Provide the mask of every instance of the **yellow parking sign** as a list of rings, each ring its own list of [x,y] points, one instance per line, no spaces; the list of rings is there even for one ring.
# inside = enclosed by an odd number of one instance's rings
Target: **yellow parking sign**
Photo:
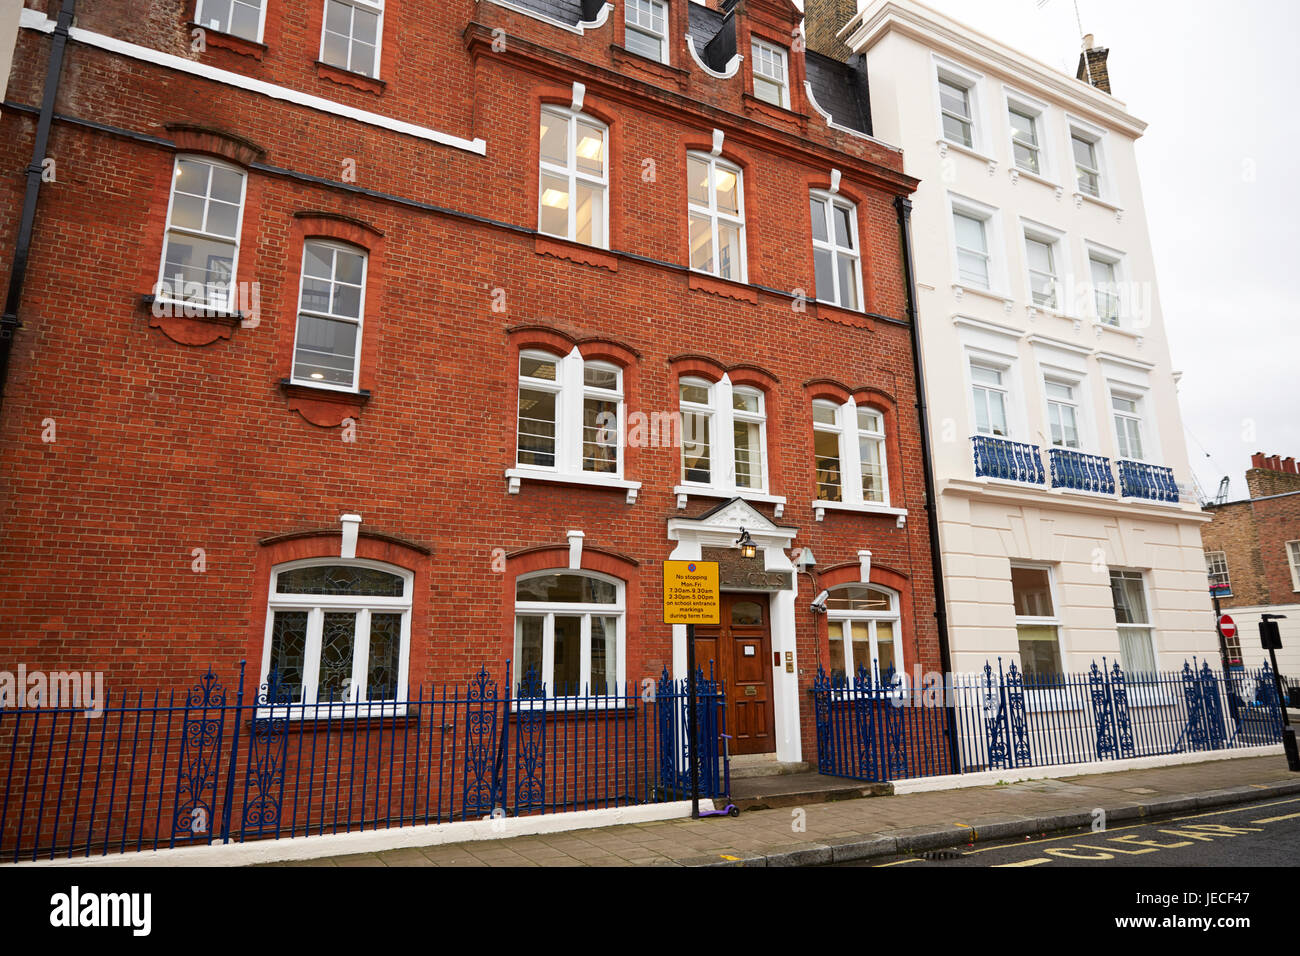
[[[720,624],[719,567],[716,562],[694,561],[665,561],[663,569],[664,587],[664,623],[688,625],[697,624]]]

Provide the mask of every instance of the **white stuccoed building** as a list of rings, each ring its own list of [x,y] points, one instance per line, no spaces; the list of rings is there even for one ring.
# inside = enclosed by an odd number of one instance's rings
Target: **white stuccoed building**
[[[840,35],[851,51],[867,55],[874,134],[904,149],[907,172],[921,180],[912,211],[918,306],[932,432],[953,668],[961,673],[1017,658],[1028,672],[1082,671],[1103,657],[1133,671],[1180,669],[1192,655],[1220,666],[1200,534],[1207,519],[1194,495],[1135,155],[1145,125],[1107,92],[1106,51],[1089,44],[1093,85],[1044,65],[912,0],[869,1]]]

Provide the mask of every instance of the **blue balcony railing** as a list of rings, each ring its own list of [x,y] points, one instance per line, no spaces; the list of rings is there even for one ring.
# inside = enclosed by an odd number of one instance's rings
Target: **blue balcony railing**
[[[972,436],[976,477],[987,477],[1043,485],[1046,480],[1038,446],[1024,444],[990,436]]]
[[[1127,498],[1137,498],[1169,503],[1177,503],[1180,499],[1179,491],[1171,468],[1136,461],[1120,460],[1118,464],[1121,496]]]
[[[1109,458],[1086,454],[1066,448],[1053,447],[1048,450],[1049,456],[1052,487],[1113,495],[1116,488],[1114,476]]]

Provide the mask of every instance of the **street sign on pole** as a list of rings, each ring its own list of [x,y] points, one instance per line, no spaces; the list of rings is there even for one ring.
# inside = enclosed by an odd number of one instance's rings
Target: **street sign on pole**
[[[1233,619],[1230,615],[1224,614],[1219,619],[1219,628],[1224,638],[1230,640],[1236,636],[1237,632],[1237,628]]]
[[[720,624],[719,564],[715,562],[695,561],[665,561],[663,569],[664,624],[686,625],[688,684],[687,743],[691,785],[692,819],[699,819],[699,776],[698,729],[695,644],[695,625],[700,624]]]

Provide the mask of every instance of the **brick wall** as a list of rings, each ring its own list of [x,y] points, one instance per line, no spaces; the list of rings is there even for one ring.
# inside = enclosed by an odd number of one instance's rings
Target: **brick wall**
[[[1,428],[0,663],[107,670],[111,687],[185,685],[210,664],[229,676],[242,658],[256,674],[262,661],[270,567],[286,559],[338,555],[340,513],[364,516],[358,554],[415,572],[410,682],[460,679],[513,653],[513,575],[541,559],[562,568],[569,529],[585,531],[584,565],[628,580],[628,679],[638,681],[671,664],[670,630],[660,624],[659,563],[671,552],[665,521],[716,505],[699,497],[678,511],[679,449],[627,449],[627,477],[644,483],[635,505],[621,491],[529,482],[511,496],[503,472],[514,464],[518,349],[536,341],[624,362],[628,411],[675,411],[681,365],[767,383],[770,489],[790,501],[780,524],[799,528],[795,547],[812,547],[822,568],[856,561],[859,548],[904,592],[907,660],[937,670],[939,659],[898,228],[891,200],[913,189],[897,153],[831,131],[809,111],[774,114],[694,68],[655,69],[616,50],[621,17],[582,38],[486,2],[393,8],[381,87],[362,89],[319,74],[314,62],[320,4],[270,4],[264,51],[190,50],[185,17],[163,0],[108,0],[87,7],[78,25],[215,66],[489,144],[485,158],[72,43],[57,113],[111,129],[56,122],[50,144],[59,178],[45,185]],[[260,285],[260,323],[254,328],[154,317],[140,301],[156,279],[175,152],[231,134],[260,158],[249,172],[237,280]],[[357,243],[370,252],[361,380],[370,400],[339,403],[279,386],[290,370],[303,241],[314,234]],[[587,84],[585,109],[610,124],[610,253],[537,237],[537,123],[541,102],[569,103],[574,79]],[[811,400],[836,388],[882,405],[891,421],[891,502],[911,511],[904,530],[889,516],[834,513],[814,522]],[[750,284],[701,281],[687,274],[685,150],[711,148],[714,127],[727,132],[723,155],[744,167]],[[807,189],[828,186],[831,167],[844,171],[842,193],[857,201],[868,314],[800,302],[793,290],[814,288]],[[9,96],[17,104],[38,104],[48,37],[23,31]],[[806,690],[827,647],[808,614],[797,614],[805,755],[815,753]],[[35,117],[6,108],[0,168],[17,171],[28,163]],[[12,248],[22,178],[10,175],[0,189],[0,247]],[[355,421],[355,441],[345,441],[344,413]],[[496,27],[508,38],[499,52],[491,44]]]

